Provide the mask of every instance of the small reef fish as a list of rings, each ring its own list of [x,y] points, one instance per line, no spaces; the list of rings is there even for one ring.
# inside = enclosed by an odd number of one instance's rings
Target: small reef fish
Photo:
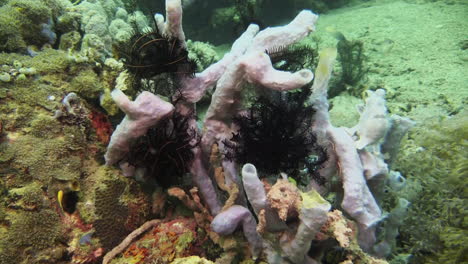
[[[62,190],[59,190],[57,194],[57,200],[60,207],[63,212],[63,205],[62,205],[64,193]]]

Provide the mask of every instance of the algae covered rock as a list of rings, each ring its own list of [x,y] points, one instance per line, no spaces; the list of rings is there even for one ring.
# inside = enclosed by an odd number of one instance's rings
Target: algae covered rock
[[[55,118],[52,116],[45,115],[43,114],[39,114],[31,123],[31,131],[33,135],[42,138],[49,138],[49,139],[57,136],[61,131],[61,125],[59,121]]]
[[[119,42],[123,42],[127,41],[131,37],[133,33],[133,29],[132,28],[127,22],[122,19],[116,19],[111,22],[111,23],[109,27],[109,32],[112,36],[115,41]]]
[[[73,51],[78,50],[80,39],[81,41],[81,36],[79,32],[77,31],[73,31],[66,33],[61,36],[60,39],[59,49],[64,50],[71,50]]]
[[[80,72],[71,82],[71,87],[70,91],[73,91],[86,98],[97,98],[103,90],[102,85],[96,73],[90,69]]]
[[[201,258],[197,256],[189,256],[191,257],[178,258],[171,262],[171,264],[213,264],[215,263],[211,261],[204,258]]]
[[[15,168],[19,168],[23,172],[26,167],[27,169],[24,174],[25,177],[29,175],[36,179],[43,180],[49,180],[53,178],[70,180],[72,179],[76,179],[80,176],[81,166],[81,161],[79,157],[71,155],[67,147],[67,143],[62,139],[51,139],[37,138],[33,136],[24,136],[18,138],[11,146],[14,152],[15,158],[11,165]]]
[[[0,8],[0,39],[0,51],[5,51],[9,52],[18,51],[26,51],[27,45],[35,45],[40,47],[47,43],[54,44],[56,35],[51,26],[51,21],[62,12],[63,7],[58,1],[50,0],[40,0],[36,1],[22,0],[10,0]]]
[[[50,209],[44,209],[38,212],[21,211],[9,218],[11,225],[5,235],[0,242],[0,263],[21,263],[21,259],[28,258],[31,260],[35,258],[33,251],[39,252],[39,251],[54,247],[58,244],[62,234],[63,234],[60,219],[57,213]],[[24,250],[28,248],[30,250]]]
[[[100,105],[105,109],[108,114],[112,116],[117,114],[119,112],[119,108],[118,107],[115,103],[111,96],[111,93],[109,89],[104,89],[104,93],[100,96]]]

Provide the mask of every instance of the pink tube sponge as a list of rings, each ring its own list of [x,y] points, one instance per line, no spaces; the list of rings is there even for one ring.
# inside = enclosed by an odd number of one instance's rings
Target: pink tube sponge
[[[162,119],[166,117],[173,112],[174,108],[173,105],[161,99],[157,96],[149,92],[143,92],[137,97],[135,101],[131,101],[122,91],[115,89],[111,94],[113,99],[121,110],[126,113],[126,116],[118,126],[112,136],[105,155],[106,165],[112,165],[119,161],[129,150],[131,142],[144,135],[150,127],[154,126]]]

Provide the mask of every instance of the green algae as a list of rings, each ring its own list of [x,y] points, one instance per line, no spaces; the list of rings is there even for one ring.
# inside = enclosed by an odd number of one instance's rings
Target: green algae
[[[26,127],[30,123],[33,118],[35,114],[34,112],[34,108],[27,105],[14,103],[0,105],[0,110],[5,116],[4,126],[8,128],[13,128],[11,129]]]
[[[70,72],[73,68],[72,69],[73,61],[69,59],[66,52],[61,50],[48,49],[44,49],[44,50],[40,52],[35,56],[31,58],[22,58],[22,62],[28,67],[33,67],[37,69],[39,73],[43,74],[48,73],[48,74],[53,73],[61,73],[68,72],[73,74],[74,72]]]
[[[14,159],[11,163],[12,166],[22,171],[21,177],[26,177],[30,176],[35,179],[41,180],[46,182],[54,178],[64,180],[71,180],[78,179],[82,168],[82,163],[80,158],[69,154],[71,153],[67,149],[67,143],[61,138],[45,139],[27,135],[17,138],[11,145],[12,150],[14,153]]]
[[[188,231],[180,235],[177,240],[175,247],[176,254],[181,254],[186,250],[187,250],[190,245],[191,245],[195,238],[192,232]]]
[[[0,27],[0,51],[6,51],[10,52],[15,51],[25,51],[27,45],[36,45],[41,46],[50,40],[42,34],[36,34],[42,31],[41,24],[46,23],[52,18],[54,13],[58,14],[62,8],[55,0],[40,0],[36,1],[22,0],[10,0],[4,5],[0,7],[0,23],[3,27]]]
[[[310,191],[305,193],[303,192],[301,192],[302,204],[302,206],[308,209],[310,208],[314,208],[320,205],[324,205],[329,204],[317,191],[313,190]]]
[[[200,258],[199,256],[191,256],[189,257],[177,258],[172,261],[171,264],[213,264],[215,263],[204,258]]]
[[[76,92],[79,95],[86,98],[97,98],[103,90],[103,88],[97,74],[91,69],[85,69],[87,70],[80,71],[76,77],[71,80],[70,87],[70,91]]]
[[[31,134],[36,137],[41,138],[51,139],[57,137],[61,132],[61,125],[59,121],[55,118],[51,116],[40,113],[36,117],[33,121],[31,121],[30,125]]]
[[[15,17],[18,15],[18,11],[13,8],[14,7],[8,6],[2,6],[0,9],[0,23],[2,26],[0,32],[0,40],[1,38],[0,46],[0,50],[7,51],[21,50],[26,48],[26,43],[21,34],[20,25],[16,22],[19,20]]]
[[[187,48],[189,52],[189,58],[197,63],[197,72],[201,72],[209,66],[220,59],[216,51],[214,46],[213,46],[208,43],[201,42],[188,40],[187,43]]]
[[[86,127],[76,126],[64,126],[63,128],[64,140],[66,142],[66,146],[69,150],[76,151],[81,151],[86,149],[87,147],[88,131]]]
[[[468,145],[468,116],[466,111],[454,116],[440,120],[436,118],[431,121],[416,127],[410,131],[409,138],[404,141],[402,150],[396,164],[399,170],[405,171],[409,182],[420,187],[414,191],[404,195],[412,197],[412,205],[409,210],[407,219],[401,229],[402,236],[406,238],[406,250],[415,255],[416,261],[423,263],[462,263],[455,261],[460,258],[467,258],[466,253],[468,241],[465,236],[460,237],[460,234],[466,233],[468,226],[466,219],[466,198],[467,194],[466,173],[465,169],[467,165],[466,156]]]
[[[36,57],[20,56],[12,54],[0,54],[0,63],[16,70],[13,63],[18,63],[25,67],[35,69],[36,73],[35,76],[27,76],[26,80],[10,82],[7,86],[11,98],[17,103],[25,103],[31,106],[40,106],[50,110],[56,109],[60,105],[57,100],[51,100],[49,96],[54,96],[55,99],[61,98],[64,94],[72,91],[76,92],[81,96],[93,99],[97,98],[103,90],[101,76],[95,72],[93,66],[85,63],[76,63],[68,55],[65,51],[49,49],[43,49]]]
[[[62,35],[60,39],[59,49],[66,51],[76,51],[79,49],[79,45],[81,38],[81,34],[77,31],[72,31]]]
[[[8,218],[11,224],[7,232],[0,242],[0,262],[4,263],[9,260],[16,260],[9,263],[20,263],[20,259],[26,258],[21,252],[26,248],[30,248],[29,253],[31,250],[43,250],[55,246],[61,235],[61,226],[58,214],[52,210],[48,209],[44,209],[38,212],[20,211],[14,214],[10,214]]]
[[[105,109],[108,114],[112,116],[116,115],[120,110],[116,104],[115,103],[111,96],[111,92],[110,89],[106,88],[105,88],[103,93],[100,98],[100,103],[101,107]]]
[[[10,189],[8,192],[8,199],[10,204],[14,203],[16,208],[29,209],[39,209],[43,207],[45,203],[44,202],[44,193],[42,189],[42,185],[37,182],[33,182],[28,184],[23,187]]]

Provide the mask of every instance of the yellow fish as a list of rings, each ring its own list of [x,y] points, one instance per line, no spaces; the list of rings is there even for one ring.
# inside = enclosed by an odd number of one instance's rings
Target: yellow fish
[[[63,210],[62,202],[63,200],[64,192],[61,190],[59,190],[57,194],[57,200],[59,205],[62,210]]]
[[[335,38],[339,41],[344,40],[346,39],[343,33],[342,33],[338,31],[332,26],[327,26],[325,30],[329,33]]]

